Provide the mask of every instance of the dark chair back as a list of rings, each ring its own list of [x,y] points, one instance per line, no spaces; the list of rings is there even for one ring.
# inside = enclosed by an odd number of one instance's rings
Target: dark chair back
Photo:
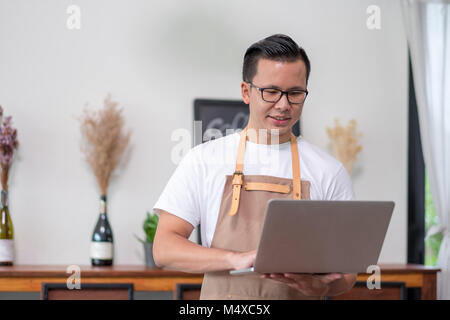
[[[380,289],[368,289],[366,281],[357,281],[352,289],[338,296],[328,297],[328,300],[406,300],[407,293],[406,292],[406,287],[404,282],[380,282]]]
[[[406,300],[407,293],[406,292],[406,287],[404,282],[380,282],[381,289],[368,289],[365,281],[357,281],[352,289],[338,296],[328,297],[327,300]],[[201,284],[180,284],[176,284],[174,295],[174,300],[199,300],[201,288]]]
[[[120,284],[110,283],[97,283],[81,284],[81,289],[68,289],[67,284],[57,283],[42,283],[41,292],[41,299],[44,300],[133,300],[134,292],[134,285],[131,283]]]
[[[189,284],[177,283],[175,287],[174,296],[174,300],[199,300],[200,298],[201,284]]]

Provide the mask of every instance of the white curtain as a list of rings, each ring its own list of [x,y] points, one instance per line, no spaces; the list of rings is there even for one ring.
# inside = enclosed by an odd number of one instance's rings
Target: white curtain
[[[438,286],[437,295],[438,299],[450,299],[450,1],[402,0],[403,15],[411,57],[417,102],[421,136],[425,165],[429,178],[433,202],[440,222],[438,226],[429,230],[427,237],[439,232],[444,233],[438,257],[437,264],[442,270],[438,275]]]

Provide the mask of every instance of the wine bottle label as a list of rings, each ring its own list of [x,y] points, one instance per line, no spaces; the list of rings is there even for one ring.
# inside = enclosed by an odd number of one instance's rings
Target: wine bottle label
[[[0,239],[0,262],[12,262],[14,259],[14,240]]]
[[[91,242],[90,253],[90,258],[93,259],[99,259],[106,260],[113,259],[113,244],[110,242],[97,242],[93,241]]]

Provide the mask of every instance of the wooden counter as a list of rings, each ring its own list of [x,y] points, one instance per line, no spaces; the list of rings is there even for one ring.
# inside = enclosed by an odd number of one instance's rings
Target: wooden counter
[[[441,270],[436,267],[432,267],[415,264],[380,264],[381,274],[381,281],[390,282],[388,281],[401,282],[405,282],[406,288],[421,288],[421,300],[435,300],[437,293],[437,273]],[[358,274],[358,281],[366,281],[372,274]]]
[[[148,268],[144,266],[122,265],[116,265],[111,267],[102,267],[80,266],[81,274],[81,283],[133,283],[135,291],[173,291],[177,283],[202,283],[203,274],[192,274],[155,268]],[[13,266],[0,266],[0,292],[40,292],[42,282],[66,283],[68,278],[74,274],[66,272],[68,266],[60,265],[17,265]],[[381,281],[400,281],[405,282],[407,288],[421,288],[421,299],[436,299],[436,278],[439,268],[410,264],[381,264]],[[358,281],[366,281],[372,274],[358,274]]]

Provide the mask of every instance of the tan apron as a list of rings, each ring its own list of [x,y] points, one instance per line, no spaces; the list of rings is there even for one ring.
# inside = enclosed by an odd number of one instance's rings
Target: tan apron
[[[310,181],[301,181],[300,174],[298,145],[295,136],[291,133],[290,146],[291,144],[293,179],[282,178],[262,175],[242,175],[247,132],[247,127],[241,133],[235,171],[233,175],[227,175],[218,218],[211,246],[213,248],[220,248],[240,252],[252,251],[256,249],[260,238],[266,205],[270,199],[277,198],[310,199]],[[259,274],[254,274],[235,276],[230,276],[228,270],[216,272],[209,272],[204,275],[200,299],[318,299],[306,296],[285,284],[271,279],[261,279]]]

